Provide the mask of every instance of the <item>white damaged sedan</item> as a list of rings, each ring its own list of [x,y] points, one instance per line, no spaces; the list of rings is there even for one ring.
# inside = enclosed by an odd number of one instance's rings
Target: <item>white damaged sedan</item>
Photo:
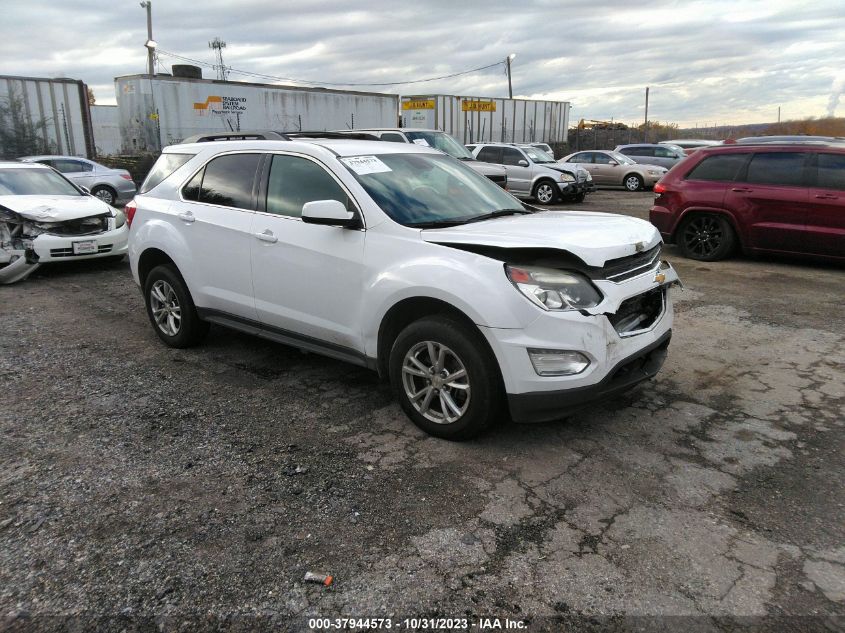
[[[43,263],[96,258],[121,258],[127,253],[128,228],[123,212],[112,207],[78,187],[50,167],[34,163],[0,162],[0,284],[13,283],[24,279]]]

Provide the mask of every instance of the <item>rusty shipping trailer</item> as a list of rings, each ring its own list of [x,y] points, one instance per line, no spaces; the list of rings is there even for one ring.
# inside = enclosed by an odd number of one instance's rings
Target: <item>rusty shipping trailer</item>
[[[179,143],[185,138],[200,133],[220,131],[260,130],[287,131],[312,130],[319,131],[371,127],[395,127],[398,121],[399,95],[201,79],[160,75],[133,75],[115,78],[115,84],[123,152],[129,154],[159,151],[162,147]]]
[[[29,154],[60,154],[92,158],[95,152],[86,84],[79,80],[64,78],[42,78],[0,75],[0,125],[3,129],[0,157],[11,158]]]
[[[447,95],[418,95],[401,97],[401,108],[402,126],[443,130],[465,144],[483,142],[526,142],[563,143],[567,142],[570,108],[570,102]]]

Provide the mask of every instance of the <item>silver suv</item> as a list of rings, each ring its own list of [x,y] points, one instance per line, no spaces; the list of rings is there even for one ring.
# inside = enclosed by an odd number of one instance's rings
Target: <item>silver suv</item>
[[[478,160],[489,163],[503,165],[507,172],[509,191],[519,198],[532,198],[544,205],[554,204],[561,198],[582,202],[593,186],[588,172],[576,165],[564,167],[555,162],[551,156],[529,145],[516,146],[504,143],[486,143],[467,146]]]
[[[383,141],[405,143],[411,143],[422,146],[428,146],[438,150],[466,163],[468,167],[485,176],[503,188],[507,188],[507,177],[506,170],[501,167],[481,162],[475,159],[471,153],[452,136],[442,131],[438,130],[411,128],[368,128],[354,130],[357,134],[362,132],[371,134]],[[354,131],[340,131],[344,133],[350,133]]]

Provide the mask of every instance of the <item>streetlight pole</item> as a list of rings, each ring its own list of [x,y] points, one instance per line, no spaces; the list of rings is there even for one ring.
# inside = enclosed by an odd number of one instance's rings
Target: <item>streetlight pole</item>
[[[511,99],[513,98],[512,89],[511,64],[512,60],[516,57],[516,53],[512,53],[507,56],[506,60],[506,64],[508,80],[509,98]]]
[[[151,0],[145,0],[140,2],[140,6],[146,9],[147,25],[147,30],[148,38],[145,44],[148,54],[148,74],[152,76],[155,74],[155,61],[154,52],[156,47],[156,43],[153,39],[152,31]]]

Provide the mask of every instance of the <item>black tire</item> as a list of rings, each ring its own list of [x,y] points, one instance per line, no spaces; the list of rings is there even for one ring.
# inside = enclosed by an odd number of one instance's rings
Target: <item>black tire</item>
[[[164,343],[173,348],[186,348],[198,344],[208,332],[209,324],[200,319],[190,294],[182,277],[172,265],[159,265],[151,270],[144,282],[144,297],[148,316],[155,332]],[[174,332],[172,326],[176,320],[175,315],[172,321],[166,314],[162,326],[157,322],[154,313],[154,306],[175,307],[179,312],[178,327]],[[153,291],[158,290],[158,296],[168,300],[163,302]]]
[[[117,202],[117,193],[113,188],[103,185],[94,187],[91,191],[92,195],[112,206]]]
[[[480,334],[456,319],[443,315],[434,315],[413,322],[400,332],[392,346],[388,362],[390,381],[397,399],[408,417],[420,428],[431,435],[448,440],[464,440],[478,435],[491,425],[499,413],[502,395],[496,361]],[[440,348],[445,347],[446,351],[443,355],[442,372],[434,374],[423,370],[427,364],[437,366],[431,360],[429,342],[435,345],[436,356],[440,357]],[[431,380],[442,380],[446,374],[457,374],[462,367],[465,372],[466,388],[454,387],[464,382],[463,375],[447,384],[437,383],[432,384]],[[426,390],[426,394],[413,402],[408,390],[420,393]],[[402,370],[407,360],[410,370],[416,369],[422,373],[416,376]],[[455,419],[450,421],[442,416],[445,409]],[[448,401],[455,404],[461,415],[447,406]],[[420,364],[414,365],[411,356],[418,360]],[[428,392],[433,392],[429,399]]]
[[[580,203],[584,202],[585,199],[587,194],[582,192],[582,193],[576,195],[571,199],[576,203]]]
[[[623,180],[623,185],[626,190],[633,192],[642,190],[644,186],[644,182],[642,177],[637,174],[631,173],[625,176]]]
[[[550,180],[540,180],[535,186],[532,195],[539,204],[546,205],[552,205],[556,203],[559,197],[559,192],[556,184]]]
[[[703,261],[716,261],[728,257],[735,249],[737,242],[736,234],[728,221],[722,215],[709,213],[695,213],[683,218],[675,236],[675,241],[683,255],[688,258]]]

